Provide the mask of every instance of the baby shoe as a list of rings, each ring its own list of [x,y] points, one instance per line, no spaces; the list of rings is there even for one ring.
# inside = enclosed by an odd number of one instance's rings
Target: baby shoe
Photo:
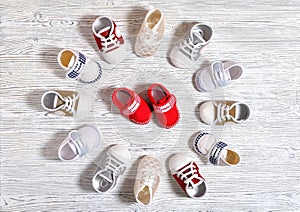
[[[59,52],[57,59],[59,64],[66,72],[66,77],[70,79],[79,79],[83,82],[88,83],[93,83],[97,81],[101,78],[102,74],[102,72],[101,65],[97,62],[91,59],[89,59],[83,54],[82,53],[75,50],[69,49],[64,49]]]
[[[86,95],[82,94],[83,93],[79,94],[79,93],[75,91],[55,90],[57,91],[52,90],[50,91],[45,92],[41,98],[41,103],[44,109],[50,112],[55,115],[62,116],[78,116],[78,117],[86,115],[90,110],[92,102],[92,99]]]
[[[174,65],[179,68],[189,68],[194,65],[199,58],[204,47],[208,45],[212,37],[213,31],[211,27],[207,25],[202,23],[198,23],[192,27],[185,39],[177,44],[172,50],[170,54],[170,59],[173,65]]]
[[[86,155],[100,144],[102,140],[102,135],[98,128],[94,125],[85,125],[76,130],[72,130],[69,134],[67,138],[63,141],[59,148],[58,153],[59,158],[63,161],[73,161],[78,159]]]
[[[164,21],[164,17],[162,11],[158,9],[153,9],[149,11],[148,12],[137,36],[135,47],[135,52],[138,56],[142,57],[146,57],[153,56],[157,50],[160,45],[161,41],[163,37],[165,25]]]
[[[204,92],[211,91],[217,88],[217,87],[221,87],[225,86],[229,84],[233,81],[239,78],[242,74],[243,70],[241,66],[236,63],[232,61],[215,61],[208,67],[198,72],[195,77],[195,84],[198,90]]]
[[[212,101],[207,101],[202,103],[199,107],[200,117],[201,121],[209,125],[223,125],[226,123],[241,123],[245,121],[249,118],[250,114],[250,110],[248,106],[247,105],[240,102],[234,101],[214,101],[210,100]]]
[[[105,16],[101,16],[96,19],[93,23],[92,28],[94,36],[94,38],[98,46],[98,47],[102,53],[103,57],[107,62],[112,64],[116,64],[122,61],[125,55],[126,48],[125,46],[123,37],[117,26],[113,20],[109,17]]]
[[[138,167],[137,174],[134,187],[134,195],[137,202],[142,205],[150,205],[153,199],[155,192],[156,192],[160,182],[160,178],[162,171],[162,165],[160,161],[156,159],[151,156],[144,156],[141,160]]]
[[[163,127],[167,128],[171,128],[175,126],[179,120],[180,116],[178,109],[176,105],[176,97],[167,90],[163,85],[159,84],[153,84],[149,86],[148,90],[148,94],[150,101],[153,106],[154,110],[159,122]]]
[[[93,177],[92,182],[93,187],[97,192],[101,193],[110,191],[116,184],[120,175],[122,175],[126,169],[128,164],[130,160],[130,154],[128,150],[124,147],[120,145],[112,145],[114,146],[110,147],[106,153],[106,157],[104,162],[104,166],[98,169]]]
[[[183,153],[179,153],[177,154],[176,154],[172,157],[171,158],[169,162],[169,167],[174,178],[181,187],[189,197],[196,199],[204,196],[207,190],[206,182],[204,178],[202,176],[199,171],[199,168],[196,162],[195,162],[185,154]]]
[[[120,110],[120,112],[123,116],[136,123],[139,124],[143,125],[149,123],[150,120],[152,116],[151,111],[148,105],[143,98],[142,98],[132,90],[125,88],[117,88],[113,93],[112,97],[112,101],[116,107]]]
[[[196,137],[194,141],[194,147],[195,151],[201,155],[206,156],[210,162],[211,163],[215,165],[229,166],[236,165],[239,163],[240,159],[239,155],[234,151],[230,149],[229,148],[227,144],[221,141],[217,142],[216,143],[216,138],[212,135],[208,133],[204,132],[200,132]]]

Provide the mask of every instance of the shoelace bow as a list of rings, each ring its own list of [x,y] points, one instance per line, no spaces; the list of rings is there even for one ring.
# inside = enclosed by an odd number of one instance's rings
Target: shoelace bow
[[[197,184],[203,180],[198,176],[196,166],[192,161],[190,164],[181,170],[177,173],[177,177],[184,181],[185,184],[187,185],[191,185],[193,187],[197,185]],[[194,183],[193,181],[195,178],[198,182],[198,183]]]
[[[104,52],[106,52],[120,46],[120,42],[116,36],[115,33],[111,33],[107,38],[102,36],[101,39],[100,37],[102,47]]]
[[[155,44],[159,43],[158,35],[159,37],[159,35],[157,31],[153,31],[150,29],[145,27],[143,30],[143,33],[141,33],[141,40],[144,40],[146,44],[157,45]],[[142,39],[143,38],[145,39]]]
[[[217,118],[215,122],[220,122],[227,121],[233,119],[235,118],[231,115],[230,116],[230,111],[233,107],[233,105],[230,106],[222,103],[220,103],[216,105],[217,107]]]
[[[197,60],[197,56],[198,57],[200,53],[201,45],[197,44],[196,45],[192,42],[190,38],[189,37],[186,41],[185,39],[183,43],[181,43],[181,50],[185,53],[190,56],[191,60],[193,61]]]
[[[64,99],[65,104],[63,105],[62,109],[66,110],[67,112],[74,113],[75,109],[76,101],[78,99],[78,95],[77,97],[74,93],[72,96],[68,96],[65,98]]]
[[[113,172],[116,176],[118,176],[123,173],[125,169],[125,165],[123,164],[118,160],[111,156],[108,156],[105,162],[105,169],[106,169]]]

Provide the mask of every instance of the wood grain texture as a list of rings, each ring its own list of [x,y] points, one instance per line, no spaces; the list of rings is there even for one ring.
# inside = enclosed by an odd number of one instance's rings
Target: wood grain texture
[[[299,146],[300,138],[300,1],[277,1],[273,0],[261,1],[248,0],[240,1],[179,0],[159,2],[110,0],[60,1],[19,0],[0,2],[0,31],[1,35],[0,56],[1,102],[0,100],[1,136],[0,148],[1,211],[272,211],[300,211],[300,150]],[[56,59],[58,51],[65,47],[81,50],[97,60],[102,61],[91,33],[91,25],[94,19],[101,15],[109,15],[116,20],[127,41],[128,52],[122,64],[112,66],[102,62],[104,74],[100,83],[89,86],[65,79]],[[173,130],[165,131],[158,127],[154,121],[147,127],[136,126],[121,118],[111,105],[110,96],[114,87],[122,85],[142,92],[150,82],[164,83],[177,96],[182,118],[178,126]],[[86,120],[77,120],[65,118],[51,118],[46,116],[40,105],[40,98],[43,92],[52,88],[89,90],[95,97],[92,114]],[[208,22],[214,29],[213,39],[196,68],[189,70],[180,70],[170,65],[166,56],[176,41],[184,35],[194,21]],[[91,178],[101,155],[106,147],[115,143],[121,143],[128,147],[132,155],[132,163],[111,193],[103,195],[93,192],[91,185]],[[208,182],[208,193],[204,198],[197,200],[188,199],[171,177],[167,167],[169,156],[177,152],[186,152],[201,164],[201,170]],[[226,88],[210,93],[198,93],[191,84],[194,71],[217,59],[230,59],[238,61],[245,69],[242,78]],[[206,126],[199,121],[197,107],[199,103],[209,99],[231,99],[243,101],[251,107],[251,118],[246,123],[234,126],[216,127]],[[71,163],[65,163],[58,160],[57,151],[59,145],[70,130],[84,123],[96,123],[101,129],[104,139],[100,148],[81,160]],[[148,207],[141,207],[135,203],[133,195],[133,184],[139,157],[145,154],[152,154],[161,160],[165,167],[160,186],[152,205]],[[166,19],[166,28],[165,37],[155,57],[151,58],[138,58],[133,52],[135,36],[150,5],[163,9]],[[233,147],[241,155],[241,163],[235,167],[217,167],[207,163],[191,149],[191,142],[195,133],[201,130],[208,130]]]

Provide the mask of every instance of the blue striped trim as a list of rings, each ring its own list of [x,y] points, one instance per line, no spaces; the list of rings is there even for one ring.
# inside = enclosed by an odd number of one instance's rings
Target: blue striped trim
[[[90,84],[95,82],[99,80],[102,76],[102,70],[101,65],[97,62],[96,62],[98,66],[99,70],[97,71],[99,71],[98,75],[94,80],[90,81],[86,81],[79,79],[83,82],[88,83]]]
[[[70,78],[74,79],[78,78],[78,77],[80,74],[86,62],[86,58],[83,54],[79,52],[79,55],[78,60],[73,70],[68,73],[67,76]]]
[[[201,132],[203,133],[198,134],[195,139],[194,143],[194,147],[197,152],[203,154],[205,154],[199,149],[198,144],[200,140],[203,136],[209,134],[205,132]]]
[[[219,160],[220,156],[220,155],[222,151],[227,145],[227,144],[221,141],[217,142],[210,153],[209,160],[212,164],[217,165],[218,165]]]

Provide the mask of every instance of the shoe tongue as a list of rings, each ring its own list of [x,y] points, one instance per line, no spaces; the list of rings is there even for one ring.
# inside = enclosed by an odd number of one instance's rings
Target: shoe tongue
[[[68,66],[69,69],[73,67],[75,63],[76,58],[75,55],[73,55],[70,60]]]
[[[60,99],[58,95],[55,95],[53,101],[53,109],[55,109],[65,103]]]
[[[165,102],[167,99],[167,97],[165,96],[159,100],[157,100],[157,103],[160,104],[165,103]]]
[[[199,43],[204,43],[206,42],[203,37],[202,32],[202,30],[194,30],[192,33],[192,41],[194,45],[201,44]]]
[[[98,34],[106,38],[108,37],[110,32],[111,28],[112,27],[108,26],[104,28],[99,31]]]
[[[235,105],[232,106],[229,112],[231,116],[235,118],[235,119],[239,119],[240,115],[240,110],[239,106],[235,104]]]
[[[106,171],[101,173],[100,176],[107,181],[111,183],[113,182],[113,175],[112,171],[108,170]]]

